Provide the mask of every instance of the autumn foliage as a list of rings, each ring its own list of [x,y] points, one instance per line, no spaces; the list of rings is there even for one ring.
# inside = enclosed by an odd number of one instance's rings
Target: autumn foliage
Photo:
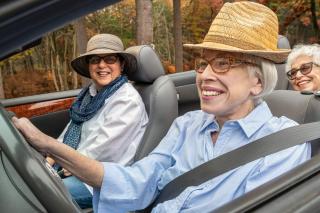
[[[23,96],[50,91],[59,91],[82,87],[78,77],[74,78],[75,75],[70,66],[70,62],[76,55],[75,31],[73,23],[45,36],[40,45],[27,51],[14,56],[9,59],[0,62],[0,80],[2,80],[4,92],[6,98]],[[272,9],[278,16],[280,22],[279,27],[280,34],[287,36],[292,46],[298,43],[315,43],[319,42],[319,31],[320,19],[318,19],[319,13],[319,1],[311,0],[258,0],[257,2],[265,5]],[[98,33],[110,33],[115,34],[122,38],[125,46],[128,47],[137,44],[135,26],[136,28],[136,15],[135,0],[126,0],[98,11],[85,17],[85,31],[88,37]],[[201,42],[208,30],[212,20],[226,1],[220,0],[181,0],[182,31],[183,39],[183,43],[192,43]],[[172,15],[173,11],[171,0],[153,0],[152,10],[153,22],[153,44],[162,61],[167,73],[172,73],[176,72],[174,64],[173,21]],[[192,56],[190,52],[184,51],[183,55],[184,59],[184,70],[188,70],[193,69]],[[31,80],[37,79],[40,83],[27,83],[27,88],[15,89],[21,87],[21,82],[27,82],[28,77]],[[37,87],[43,87],[41,90]]]

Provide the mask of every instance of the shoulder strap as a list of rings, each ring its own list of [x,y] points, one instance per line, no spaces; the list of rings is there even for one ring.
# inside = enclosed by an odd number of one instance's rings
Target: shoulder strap
[[[294,146],[320,138],[320,122],[315,122],[311,123],[305,124],[287,128],[259,139],[255,141],[234,150],[217,157],[191,170],[176,178],[166,185],[152,206],[156,206],[157,204],[174,198],[180,194],[185,189],[189,186],[197,186],[226,172],[245,164],[260,158]]]

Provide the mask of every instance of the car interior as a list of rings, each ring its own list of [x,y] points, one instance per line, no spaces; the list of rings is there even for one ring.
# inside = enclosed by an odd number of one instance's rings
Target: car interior
[[[21,104],[76,96],[80,90],[75,90],[0,101],[0,125],[2,129],[0,135],[0,209],[4,212],[80,212],[79,208],[72,200],[59,178],[49,165],[44,161],[43,157],[30,146],[12,124],[5,108]],[[134,160],[139,160],[151,152],[165,134],[175,118],[191,110],[199,110],[200,106],[195,80],[196,71],[178,72],[174,74],[166,75],[156,51],[146,44],[126,49],[137,57],[138,72],[128,77],[143,98],[149,118],[149,123]],[[319,152],[320,143],[312,143],[312,159],[292,170],[242,196],[214,211],[215,212],[244,212],[248,211],[269,212],[289,212],[293,211],[308,212],[315,212],[320,209],[320,157]],[[40,1],[32,0],[26,9],[20,1],[7,1],[6,8],[2,7],[3,11],[11,11],[0,16],[2,33],[0,45],[0,58],[6,57],[12,49],[18,50],[34,41],[39,41],[39,37],[48,31],[63,24],[68,20],[73,19],[118,1],[88,0],[80,1],[68,0],[69,5],[75,5],[66,10],[65,5],[66,1],[49,1],[44,5]],[[285,75],[285,64],[277,64],[278,76],[278,82],[275,91],[265,99],[275,116],[286,116],[302,124],[311,122],[320,121],[320,97],[316,94],[302,94],[292,89]],[[53,137],[58,137],[69,120],[68,109],[33,117],[30,119],[40,130]],[[287,38],[279,35],[278,48],[291,48]],[[61,16],[45,16],[46,6],[53,11],[66,11]],[[12,22],[27,26],[24,31],[16,32],[16,25],[12,25]],[[39,25],[28,25],[24,23],[36,23]],[[16,18],[7,21],[12,16]],[[13,16],[20,13],[19,17]],[[35,7],[39,12],[35,13]]]
[[[195,79],[195,71],[191,71],[169,75],[165,75],[164,70],[159,58],[154,50],[148,45],[129,47],[127,51],[136,56],[138,69],[135,74],[128,77],[140,94],[145,104],[150,121],[134,160],[138,160],[150,153],[155,146],[160,142],[161,138],[165,135],[173,120],[179,115],[181,115],[188,111],[200,109],[199,99],[196,88]],[[278,64],[277,67],[279,75],[279,81],[277,85],[277,90],[267,97],[265,99],[270,107],[272,112],[277,116],[284,115],[300,123],[306,123],[320,120],[320,115],[319,98],[314,95],[303,95],[298,92],[290,90],[289,83],[285,75],[284,68],[284,64]],[[31,118],[31,121],[38,127],[46,133],[54,137],[57,137],[69,120],[68,110],[61,111]],[[279,35],[279,45],[283,48],[287,48],[289,43],[285,37]],[[317,143],[313,143],[313,154],[317,153],[319,149]],[[7,101],[9,102],[4,101],[3,104],[8,106],[14,104],[16,100]],[[64,96],[75,96],[78,91],[70,93],[65,92]],[[39,96],[30,98],[36,100]],[[48,120],[52,124],[58,125],[48,125]]]

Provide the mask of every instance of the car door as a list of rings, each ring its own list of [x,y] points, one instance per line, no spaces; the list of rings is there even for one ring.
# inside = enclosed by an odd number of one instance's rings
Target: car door
[[[37,95],[30,96],[11,99],[2,100],[1,102],[6,109],[6,110],[11,111],[19,117],[26,117],[30,118],[31,122],[36,126],[42,131],[52,137],[57,138],[61,133],[69,121],[69,108],[80,90],[73,90]]]

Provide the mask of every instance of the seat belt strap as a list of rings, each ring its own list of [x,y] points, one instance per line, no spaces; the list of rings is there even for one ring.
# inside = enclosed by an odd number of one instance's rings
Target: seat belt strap
[[[303,143],[312,141],[320,138],[320,122],[313,122],[287,128],[266,136],[222,155],[207,162],[191,170],[176,178],[167,184],[160,193],[160,194],[153,204],[153,206],[176,197],[185,189],[190,186],[197,186],[222,174],[233,169],[250,162],[277,152]]]

